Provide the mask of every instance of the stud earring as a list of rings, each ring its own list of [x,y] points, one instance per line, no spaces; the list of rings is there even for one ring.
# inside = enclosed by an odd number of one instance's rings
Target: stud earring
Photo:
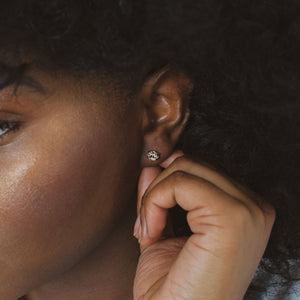
[[[155,150],[151,150],[147,152],[147,158],[150,160],[155,161],[159,159],[160,157],[160,153]]]

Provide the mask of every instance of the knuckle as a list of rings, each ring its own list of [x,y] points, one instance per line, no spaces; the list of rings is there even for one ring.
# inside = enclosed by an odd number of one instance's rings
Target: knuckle
[[[185,156],[181,156],[179,157],[178,157],[174,160],[172,164],[175,169],[181,169],[185,163],[186,160]]]
[[[274,207],[272,206],[270,206],[270,212],[269,210],[270,214],[270,218],[272,222],[273,225],[276,219],[276,211]]]
[[[237,201],[234,210],[233,218],[236,224],[244,225],[248,224],[253,221],[253,217],[252,213],[248,207],[244,202],[240,201]]]
[[[264,210],[257,206],[249,206],[245,203],[241,201],[240,201],[236,203],[234,213],[234,220],[235,224],[239,224],[240,227],[251,226],[253,227],[262,229],[268,227],[274,223],[275,219],[275,210],[270,210],[267,215]]]
[[[276,211],[274,206],[270,203],[266,201],[264,205],[264,210],[266,214],[270,216],[270,218],[274,219],[275,222],[276,215]]]
[[[174,171],[170,177],[171,177],[173,182],[175,183],[173,184],[177,184],[181,183],[184,178],[186,178],[187,174],[185,171],[179,170],[175,170],[177,171]]]
[[[255,215],[258,221],[267,226],[272,225],[274,224],[276,217],[276,212],[274,207],[267,201],[261,197],[258,197],[258,200],[256,197]]]
[[[270,220],[274,222],[276,217],[276,213],[275,209],[271,203],[266,200],[260,195],[257,194],[253,192],[250,194],[250,198],[255,205],[256,209],[257,210],[255,210],[262,219],[266,220]]]
[[[146,204],[150,201],[151,201],[152,198],[154,193],[155,193],[155,189],[154,191],[152,190],[149,192],[144,194],[144,195],[141,200],[141,205],[142,207],[146,206]]]
[[[276,211],[275,209],[270,203],[266,202],[262,211],[263,217],[264,215],[264,221],[266,226],[268,227],[272,227],[274,225],[276,218]]]

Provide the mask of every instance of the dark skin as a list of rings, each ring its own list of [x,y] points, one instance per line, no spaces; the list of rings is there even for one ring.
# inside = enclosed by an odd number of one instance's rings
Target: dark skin
[[[28,293],[26,299],[85,299],[88,293],[90,299],[131,299],[133,282],[138,256],[138,245],[132,234],[136,213],[136,187],[138,176],[142,168],[154,164],[145,158],[145,153],[151,149],[159,149],[163,160],[170,155],[187,119],[185,119],[188,82],[186,78],[165,69],[149,78],[134,101],[124,110],[120,111],[118,99],[114,99],[109,87],[103,87],[102,92],[94,92],[83,80],[78,88],[78,81],[64,75],[56,77],[33,69],[29,74],[41,83],[46,93],[39,93],[25,86],[20,86],[15,97],[11,87],[1,91],[1,120],[10,116],[12,122],[21,117],[24,127],[2,139],[0,150],[1,212],[1,234],[0,238],[1,252],[1,282],[7,283],[0,287],[1,300],[13,299]],[[170,97],[167,102],[163,93]]]
[[[15,96],[9,87],[1,92],[0,104],[1,118],[12,122],[20,121],[24,124],[15,132],[3,128],[0,151],[1,213],[0,234],[1,273],[0,300],[16,299],[24,294],[27,300],[82,299],[128,299],[151,300],[170,299],[199,299],[222,300],[242,299],[263,254],[275,219],[274,209],[252,192],[207,165],[194,162],[184,157],[174,149],[189,117],[188,99],[193,83],[182,73],[167,66],[148,77],[128,106],[121,104],[111,86],[95,86],[87,80],[80,80],[61,74],[54,76],[32,69],[30,75],[39,80],[43,87],[37,91],[22,85]],[[166,227],[168,209],[177,204],[189,212],[187,219],[193,234],[190,238],[172,238]],[[147,160],[146,155],[149,150],[157,150],[161,157],[156,161]],[[139,240],[141,255],[137,243],[132,234]],[[139,217],[135,223],[136,211]]]

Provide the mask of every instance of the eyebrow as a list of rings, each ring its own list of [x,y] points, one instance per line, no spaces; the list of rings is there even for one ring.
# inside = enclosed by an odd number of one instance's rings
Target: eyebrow
[[[4,89],[4,88],[13,86],[14,88],[14,93],[16,93],[19,87],[24,86],[28,88],[31,92],[35,92],[43,95],[47,94],[46,90],[41,83],[28,74],[29,68],[30,70],[31,65],[25,63],[16,67],[12,67],[6,64],[0,62],[0,90]]]
[[[48,93],[47,92],[43,85],[31,76],[26,74],[24,75],[23,75],[19,82],[17,84],[16,88],[21,87],[19,86],[24,86],[30,89],[30,91],[44,95]]]

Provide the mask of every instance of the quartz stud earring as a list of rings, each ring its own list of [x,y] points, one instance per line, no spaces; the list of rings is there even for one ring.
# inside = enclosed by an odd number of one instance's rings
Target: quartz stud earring
[[[160,157],[160,153],[155,150],[151,150],[147,152],[147,158],[150,160],[155,161],[159,159]]]

